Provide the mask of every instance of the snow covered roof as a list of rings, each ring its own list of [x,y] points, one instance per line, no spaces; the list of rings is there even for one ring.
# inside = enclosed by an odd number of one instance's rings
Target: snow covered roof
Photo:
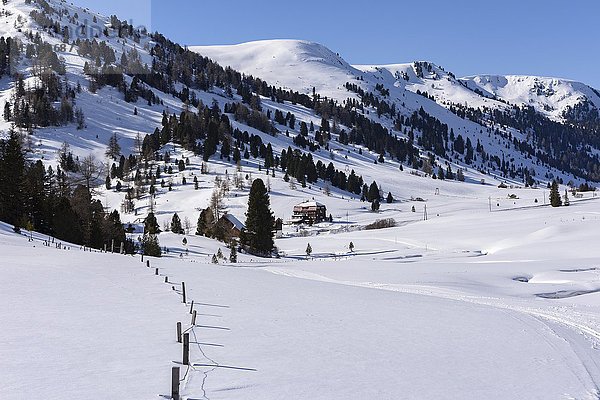
[[[307,201],[297,205],[296,207],[325,207],[325,205],[315,201]]]
[[[226,213],[223,217],[233,224],[233,226],[241,231],[244,227],[245,229],[245,225],[234,216],[231,214]]]

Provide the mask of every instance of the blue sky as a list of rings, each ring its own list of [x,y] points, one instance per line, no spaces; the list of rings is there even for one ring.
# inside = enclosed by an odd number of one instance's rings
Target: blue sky
[[[310,0],[291,1],[257,0],[204,1],[184,0],[157,1],[151,0],[74,0],[77,4],[90,7],[104,14],[117,13],[120,18],[147,25],[179,43],[188,45],[231,44],[254,40],[276,38],[306,39],[321,43],[338,53],[352,64],[374,64],[408,62],[415,60],[433,61],[460,76],[475,74],[526,74],[563,77],[581,81],[600,89],[600,53],[597,46],[600,41],[600,3],[596,0],[581,0],[574,2],[552,0],[442,1],[438,0],[420,1],[387,0],[378,2]]]

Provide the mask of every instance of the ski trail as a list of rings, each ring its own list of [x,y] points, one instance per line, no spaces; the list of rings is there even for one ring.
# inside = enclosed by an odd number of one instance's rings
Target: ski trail
[[[600,315],[578,311],[566,306],[557,306],[542,308],[524,304],[527,300],[496,297],[491,297],[468,294],[457,290],[425,285],[413,285],[389,284],[370,282],[357,282],[337,280],[314,273],[273,267],[268,267],[260,269],[270,273],[290,277],[351,286],[384,290],[416,295],[428,296],[486,306],[506,311],[510,315],[530,327],[564,358],[565,364],[588,391],[590,400],[600,400],[600,384],[598,376],[600,376],[600,364],[590,353],[590,349],[600,349]],[[572,365],[554,343],[550,342],[549,335],[565,342],[570,346],[570,351],[574,354],[580,365],[576,366]],[[531,321],[525,321],[521,316],[529,317],[543,324],[547,332],[540,332],[540,327],[533,325]],[[572,334],[581,335],[582,340]]]

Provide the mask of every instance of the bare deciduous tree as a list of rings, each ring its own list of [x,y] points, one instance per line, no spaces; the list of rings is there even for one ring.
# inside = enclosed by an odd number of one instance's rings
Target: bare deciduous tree
[[[81,181],[80,183],[85,185],[90,192],[90,194],[94,192],[93,186],[97,185],[101,180],[104,173],[104,165],[96,160],[96,158],[92,155],[88,155],[81,160],[78,168],[81,175]]]
[[[186,235],[189,235],[192,227],[192,224],[189,218],[186,216],[183,221],[183,227]]]
[[[223,197],[220,189],[219,188],[215,188],[211,196],[210,203],[210,207],[216,220],[219,220],[220,216],[220,212],[223,208]]]

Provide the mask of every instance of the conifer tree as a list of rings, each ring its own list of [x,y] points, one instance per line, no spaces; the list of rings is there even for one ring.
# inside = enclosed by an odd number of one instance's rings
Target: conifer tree
[[[181,221],[177,213],[175,213],[172,218],[171,225],[170,229],[172,233],[179,234],[183,234],[184,232],[183,228],[182,227]]]
[[[155,257],[161,257],[162,252],[157,235],[149,233],[144,233],[142,240],[142,250],[144,255]]]
[[[393,196],[391,192],[389,192],[386,200],[387,203],[390,204],[394,202],[394,200]]]
[[[375,199],[371,204],[371,208],[374,213],[380,209],[380,203],[378,199]]]
[[[371,185],[370,185],[368,189],[367,200],[371,202],[375,200],[379,200],[380,198],[379,188],[376,182],[374,180]]]
[[[300,134],[305,137],[308,136],[308,128],[306,122],[302,121],[300,125]]]
[[[237,244],[235,241],[231,241],[230,246],[230,252],[229,261],[232,263],[237,263],[237,251],[236,246],[237,248]]]
[[[562,204],[561,196],[560,196],[558,183],[557,181],[553,181],[551,186],[550,193],[550,203],[552,207],[560,207]]]
[[[22,217],[24,200],[23,195],[23,191],[25,168],[25,158],[20,138],[18,133],[11,130],[9,137],[5,142],[0,142],[0,219],[6,222],[14,225],[19,223]]]
[[[273,235],[274,219],[273,215],[270,209],[270,200],[266,188],[262,179],[257,179],[253,181],[249,196],[248,207],[244,236],[244,245],[248,246],[250,252],[260,255],[269,255],[272,251],[274,247]]]
[[[117,160],[121,154],[121,147],[118,142],[118,138],[116,133],[112,133],[114,134],[110,137],[108,145],[105,153],[107,157],[108,157],[114,160]]]
[[[214,214],[210,208],[205,208],[200,214],[198,219],[197,226],[196,235],[203,236],[209,236],[210,231],[214,223]]]
[[[156,218],[153,212],[150,212],[144,221],[144,232],[147,233],[151,235],[160,233],[160,228]]]

